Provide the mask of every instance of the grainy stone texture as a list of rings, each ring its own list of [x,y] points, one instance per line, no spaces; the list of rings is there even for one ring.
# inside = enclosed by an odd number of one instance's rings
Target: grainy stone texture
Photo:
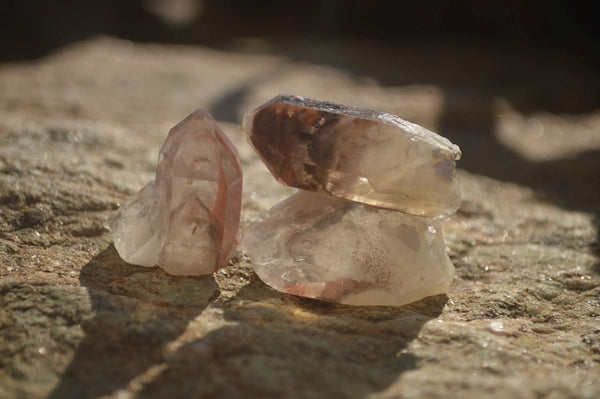
[[[67,47],[39,61],[0,65],[0,398],[162,398],[166,397],[241,398],[435,398],[439,397],[494,398],[594,398],[600,395],[600,267],[597,229],[600,199],[600,116],[591,83],[596,74],[576,60],[547,55],[444,46],[399,46],[391,49],[370,43],[253,43],[263,53],[137,44],[102,37]],[[238,124],[243,113],[283,91],[391,112],[447,136],[464,150],[458,173],[464,200],[457,214],[444,225],[447,247],[458,274],[448,296],[433,297],[402,308],[357,308],[286,296],[268,288],[258,279],[242,251],[213,277],[178,277],[121,262],[102,224],[108,213],[153,177],[156,153],[167,129],[196,108],[207,107],[238,147],[245,175],[242,221],[244,227],[291,191],[277,184],[244,141]]]

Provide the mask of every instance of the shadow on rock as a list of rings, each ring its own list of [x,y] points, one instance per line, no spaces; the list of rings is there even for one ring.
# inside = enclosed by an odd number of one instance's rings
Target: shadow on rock
[[[88,398],[111,394],[126,387],[132,380],[162,361],[163,347],[182,333],[190,320],[196,317],[207,305],[217,289],[214,279],[207,277],[199,278],[170,276],[156,268],[146,268],[129,265],[122,261],[111,244],[82,268],[80,275],[81,285],[87,287],[90,297],[92,318],[81,326],[85,333],[85,337],[80,344],[73,359],[61,379],[60,383],[48,398]]]
[[[227,321],[226,325],[181,348],[167,359],[167,368],[141,393],[140,397],[265,398],[298,398],[319,397],[342,398],[364,398],[375,392],[383,391],[396,381],[403,372],[416,368],[417,357],[403,351],[416,336],[426,322],[440,314],[447,300],[445,296],[431,297],[409,306],[399,308],[385,307],[353,307],[282,295],[256,279],[239,291],[236,297],[223,305],[222,310]]]

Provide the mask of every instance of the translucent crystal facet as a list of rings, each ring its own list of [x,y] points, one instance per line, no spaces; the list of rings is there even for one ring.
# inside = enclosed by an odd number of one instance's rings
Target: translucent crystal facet
[[[235,248],[241,209],[242,174],[237,151],[221,129],[206,111],[198,110],[171,129],[167,138],[160,151],[155,180],[147,185],[111,216],[108,225],[114,239],[115,247],[123,259],[130,263],[146,266],[158,265],[171,274],[184,275],[209,274],[226,265]]]
[[[446,292],[453,279],[454,268],[445,252],[445,246],[439,221],[378,208],[322,194],[305,191],[299,191],[274,207],[258,221],[245,230],[243,245],[253,262],[254,268],[261,279],[271,286],[286,293],[353,305],[389,305],[400,306],[429,296]]]
[[[243,127],[250,143],[275,177],[284,184],[301,189],[297,193],[278,204],[245,231],[243,244],[260,278],[269,285],[285,293],[353,305],[402,305],[430,296],[446,292],[453,280],[454,267],[446,254],[441,224],[445,217],[455,212],[460,202],[459,186],[454,176],[455,162],[461,155],[460,149],[445,138],[393,115],[364,109],[288,95],[280,95],[245,116]]]
[[[460,203],[459,188],[454,176],[455,161],[461,157],[460,149],[445,138],[391,114],[288,95],[280,95],[246,115],[243,122],[243,128],[249,139],[250,143],[273,174],[286,185],[310,191],[321,191],[336,196],[410,214],[431,217],[448,215],[456,211]]]

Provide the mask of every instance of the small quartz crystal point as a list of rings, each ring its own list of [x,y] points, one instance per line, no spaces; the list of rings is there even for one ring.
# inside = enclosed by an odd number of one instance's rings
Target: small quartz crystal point
[[[420,217],[378,208],[318,193],[301,190],[275,206],[244,232],[243,248],[252,260],[255,271],[262,280],[279,291],[296,295],[352,305],[376,305],[399,306],[416,301],[428,296],[445,293],[453,280],[454,267],[446,255],[440,220]]]
[[[210,274],[226,265],[235,250],[241,210],[242,173],[237,150],[206,110],[197,110],[171,129],[160,151],[155,180],[149,183],[111,216],[107,224],[114,238],[114,244],[120,256],[129,263],[145,266],[158,265],[169,273],[177,275],[195,275]]]
[[[305,190],[327,193],[334,196],[419,216],[441,217],[453,214],[460,205],[460,191],[454,175],[455,163],[461,156],[460,148],[442,137],[422,127],[406,121],[397,116],[381,112],[290,95],[279,95],[246,115],[243,121],[243,129],[253,147],[274,176],[284,184]]]

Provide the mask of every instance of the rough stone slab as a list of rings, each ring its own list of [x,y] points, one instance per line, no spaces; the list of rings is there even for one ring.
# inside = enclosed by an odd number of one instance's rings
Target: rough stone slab
[[[285,47],[297,58],[199,48],[142,45],[105,38],[74,44],[38,61],[0,65],[0,398],[162,398],[166,397],[423,398],[457,396],[468,398],[598,397],[600,390],[600,264],[598,252],[600,113],[595,109],[567,115],[555,107],[539,111],[536,98],[561,98],[553,94],[543,55],[532,60],[513,53],[479,53],[470,49],[397,47],[392,53],[378,46],[297,42]],[[238,147],[246,179],[242,223],[246,226],[276,202],[289,195],[289,190],[277,184],[246,144],[238,124],[244,112],[283,91],[382,110],[445,133],[464,150],[458,175],[463,192],[463,206],[444,226],[449,254],[458,271],[448,296],[433,297],[403,308],[353,308],[282,295],[261,283],[242,252],[213,277],[172,277],[161,271],[128,265],[119,259],[102,224],[108,213],[152,178],[156,153],[167,129],[197,107],[208,107]],[[586,74],[576,62],[565,61],[559,72],[571,100],[585,87]],[[462,65],[477,65],[482,78],[479,87],[464,85],[466,72],[452,62],[442,70],[428,61],[441,55]],[[310,58],[333,46],[338,50],[335,62]],[[374,59],[380,67],[369,80],[366,72]],[[496,131],[475,124],[492,120]],[[491,109],[491,95],[504,100]],[[453,129],[469,122],[472,131]],[[516,75],[521,80],[506,88]]]

